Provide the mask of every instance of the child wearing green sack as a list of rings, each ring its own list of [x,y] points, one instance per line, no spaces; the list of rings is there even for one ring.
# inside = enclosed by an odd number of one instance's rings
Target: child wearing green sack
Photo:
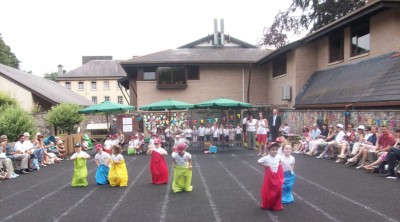
[[[193,187],[191,186],[192,174],[192,161],[191,154],[189,154],[186,150],[187,145],[185,144],[179,144],[176,148],[176,152],[171,153],[174,160],[174,176],[172,186],[173,193],[185,191],[188,192],[192,191]]]
[[[85,152],[81,150],[82,148],[80,143],[76,143],[74,147],[75,147],[75,153],[71,156],[70,160],[74,160],[74,171],[71,184],[72,187],[85,186],[89,185],[88,184],[87,179],[88,171],[87,173],[86,159],[90,159],[90,155]]]

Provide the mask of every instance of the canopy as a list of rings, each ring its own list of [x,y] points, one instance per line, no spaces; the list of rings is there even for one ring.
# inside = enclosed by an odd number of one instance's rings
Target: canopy
[[[136,108],[133,106],[128,105],[113,103],[108,101],[104,101],[104,102],[87,107],[79,111],[78,113],[83,114],[92,113],[105,112],[105,113],[122,111],[125,112],[129,110],[133,110]]]
[[[220,109],[234,109],[251,108],[253,104],[238,101],[221,97],[217,99],[211,100],[196,104],[195,107],[196,108],[201,108]]]
[[[140,107],[140,110],[151,111],[156,111],[173,110],[177,110],[190,109],[194,107],[194,105],[180,101],[169,99],[168,100],[164,100]]]

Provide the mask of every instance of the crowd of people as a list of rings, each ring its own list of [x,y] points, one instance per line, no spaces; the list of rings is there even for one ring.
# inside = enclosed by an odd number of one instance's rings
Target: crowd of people
[[[400,159],[400,129],[395,129],[394,136],[386,125],[379,127],[376,125],[369,126],[359,125],[355,130],[353,124],[349,123],[345,131],[343,124],[336,124],[336,126],[324,124],[320,128],[314,123],[311,128],[303,126],[303,138],[299,142],[299,146],[295,153],[304,154],[318,158],[334,159],[336,163],[340,163],[356,167],[356,169],[363,169],[373,173],[379,173],[388,178],[396,178],[395,166]]]

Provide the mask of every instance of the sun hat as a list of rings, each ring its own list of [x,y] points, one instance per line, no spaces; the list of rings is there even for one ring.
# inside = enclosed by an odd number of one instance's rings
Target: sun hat
[[[356,128],[358,129],[365,130],[365,129],[364,125],[360,125]]]
[[[103,148],[104,147],[100,144],[97,144],[96,147],[97,152],[98,150],[102,150]]]
[[[179,144],[176,148],[176,149],[178,153],[184,151],[186,149],[186,145],[184,144]]]
[[[336,126],[342,129],[343,129],[343,125],[341,124],[337,124]]]
[[[81,147],[81,144],[79,143],[75,143],[74,147]]]

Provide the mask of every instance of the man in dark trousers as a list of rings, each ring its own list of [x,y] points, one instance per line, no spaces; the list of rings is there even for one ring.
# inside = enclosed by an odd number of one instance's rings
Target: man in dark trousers
[[[269,117],[269,122],[271,137],[271,142],[275,142],[276,139],[279,135],[279,130],[282,123],[281,121],[281,117],[278,114],[277,109],[273,109],[273,115]]]

